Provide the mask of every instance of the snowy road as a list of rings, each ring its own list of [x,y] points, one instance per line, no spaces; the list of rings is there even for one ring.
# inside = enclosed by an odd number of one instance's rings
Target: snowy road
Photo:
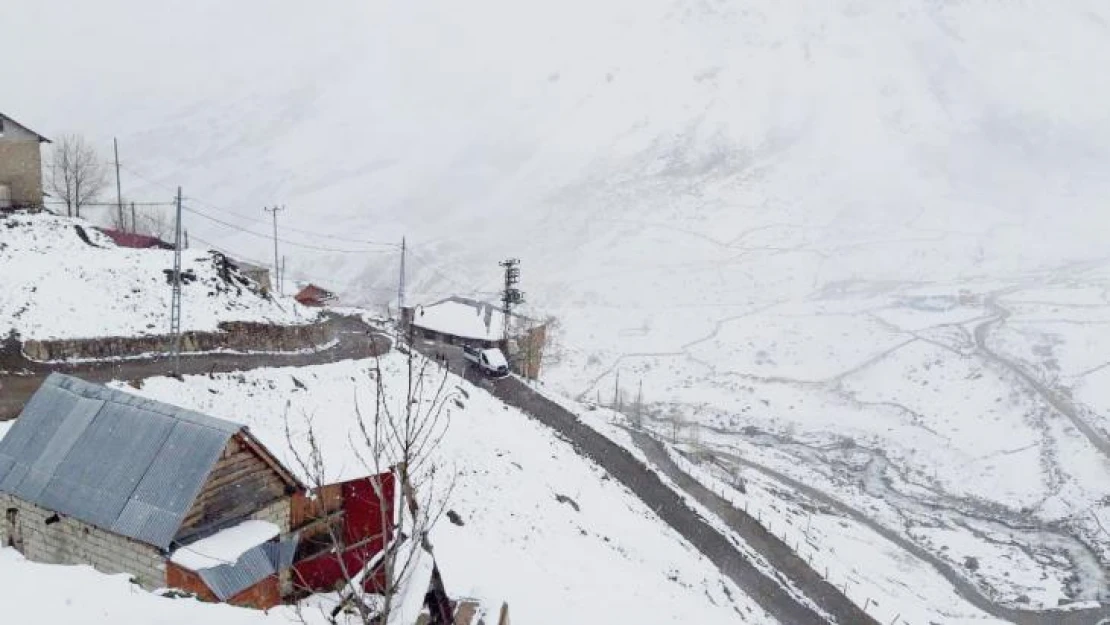
[[[729,539],[688,506],[679,494],[629,452],[582,422],[572,413],[536,392],[515,378],[488,380],[466,365],[456,347],[425,345],[421,349],[430,355],[438,351],[447,355],[454,371],[462,371],[475,383],[486,388],[498,398],[521,410],[568,439],[579,453],[597,463],[654,510],[659,517],[678,532],[766,610],[781,622],[794,624],[825,623],[829,621],[790,594],[780,581],[770,578],[745,557]],[[782,544],[774,545],[775,539],[764,531],[761,536],[750,544],[785,578],[838,623],[864,624],[876,622],[825,582],[799,557]],[[762,528],[751,527],[750,532],[753,538]]]
[[[202,374],[279,366],[301,366],[334,362],[349,359],[372,357],[387,352],[390,347],[390,340],[360,319],[352,317],[334,317],[328,322],[335,326],[336,344],[319,352],[282,354],[273,353],[259,354],[215,354],[183,355],[181,359],[181,374]],[[19,373],[0,372],[0,421],[17,418],[24,404],[51,371],[63,371],[93,382],[106,382],[110,380],[134,380],[166,375],[169,371],[169,364],[166,358],[104,363],[86,363],[75,365],[44,365],[26,361],[19,353],[0,354],[0,362],[17,364]]]

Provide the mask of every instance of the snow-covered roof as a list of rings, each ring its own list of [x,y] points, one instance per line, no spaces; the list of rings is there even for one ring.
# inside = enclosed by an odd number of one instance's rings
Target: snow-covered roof
[[[42,507],[159,548],[167,548],[229,439],[244,426],[132,395],[53,372],[27,403],[20,417],[0,442],[0,490]]]
[[[253,586],[264,579],[292,566],[299,538],[294,535],[280,542],[272,540],[281,534],[278,526],[270,522],[258,520],[249,520],[179,548],[170,556],[173,563],[196,572],[208,587],[221,601],[225,601]]]
[[[412,324],[417,327],[461,338],[489,341],[498,341],[502,339],[503,317],[501,310],[492,304],[456,298],[450,298],[434,304],[414,307]]]
[[[233,564],[244,554],[252,548],[260,545],[280,535],[280,528],[274,523],[258,520],[248,520],[239,524],[222,530],[210,536],[180,547],[172,554],[171,561],[185,568],[195,571],[216,567],[225,564]]]

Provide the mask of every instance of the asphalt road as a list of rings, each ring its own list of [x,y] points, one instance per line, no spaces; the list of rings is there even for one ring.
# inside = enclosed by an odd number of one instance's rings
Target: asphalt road
[[[334,317],[328,321],[334,325],[337,343],[328,349],[310,353],[220,354],[182,355],[180,362],[181,373],[185,375],[247,370],[264,367],[313,365],[351,359],[372,357],[386,353],[390,348],[391,340],[357,317]],[[111,380],[134,380],[166,375],[171,371],[169,359],[164,357],[117,362],[49,365],[28,361],[20,354],[9,351],[0,360],[4,365],[0,375],[0,421],[14,419],[32,394],[36,391],[50,372],[59,371],[93,382],[105,382]]]
[[[579,421],[575,415],[539,394],[514,377],[491,380],[466,363],[457,347],[421,343],[416,347],[426,355],[444,354],[453,371],[489,390],[497,397],[554,430],[574,446],[579,454],[594,461],[645,503],[665,522],[680,534],[764,609],[782,623],[790,625],[825,624],[828,620],[790,594],[779,581],[767,575],[741,554],[732,542],[687,505],[680,495],[625,449]],[[827,583],[798,556],[751,518],[740,533],[751,547],[762,554],[781,576],[789,580],[838,623],[860,625],[876,622]],[[696,482],[687,476],[684,481],[675,481],[698,499]],[[726,514],[723,519],[731,525],[736,520]],[[665,466],[660,467],[672,477]]]

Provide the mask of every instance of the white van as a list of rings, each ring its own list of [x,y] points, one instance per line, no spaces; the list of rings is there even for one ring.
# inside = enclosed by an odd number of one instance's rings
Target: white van
[[[463,349],[464,358],[476,366],[486,374],[492,377],[504,377],[509,375],[509,367],[506,359],[500,349],[494,348],[489,348],[483,349],[470,346],[464,346]]]

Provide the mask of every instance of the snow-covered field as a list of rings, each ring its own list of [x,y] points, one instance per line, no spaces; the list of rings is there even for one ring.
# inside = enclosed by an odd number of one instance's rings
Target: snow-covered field
[[[582,398],[611,404],[619,371],[625,407],[629,409],[641,379],[650,424],[661,436],[715,452],[739,472],[746,470],[733,459],[765,467],[818,490],[954,567],[961,577],[1001,604],[1030,610],[1110,600],[1110,523],[1110,448],[1106,439],[1105,394],[1091,379],[1105,370],[1096,325],[1107,309],[1089,300],[1107,286],[1101,275],[1079,269],[1005,283],[966,283],[953,288],[888,285],[880,292],[837,294],[777,306],[722,323],[714,334],[699,341],[657,339],[655,345],[642,345],[600,375],[558,367],[548,381],[562,389],[586,388]],[[863,549],[839,554],[864,571],[873,554]],[[793,486],[779,484],[780,496],[789,501],[806,498]],[[1029,303],[1044,296],[1042,284],[1050,284],[1055,304]]]
[[[162,250],[140,250],[117,247],[110,239],[93,228],[88,221],[47,214],[16,214],[0,216],[0,336],[15,330],[24,340],[160,335],[169,333],[172,292],[167,272],[173,272],[173,252]],[[291,325],[312,322],[317,313],[289,299],[274,299],[262,296],[236,269],[221,276],[220,257],[202,248],[183,251],[182,266],[182,330],[215,331],[222,321],[268,322]]]

